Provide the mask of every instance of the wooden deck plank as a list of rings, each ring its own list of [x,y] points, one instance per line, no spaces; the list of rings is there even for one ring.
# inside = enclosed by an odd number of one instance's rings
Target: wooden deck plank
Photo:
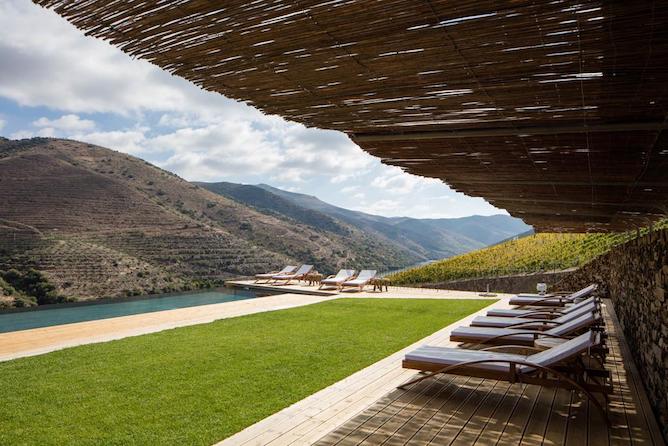
[[[524,433],[524,431],[536,404],[539,399],[541,388],[537,386],[526,386],[524,393],[519,399],[513,410],[512,414],[505,426],[503,431],[497,443],[498,444],[516,445],[520,443]]]
[[[437,398],[432,399],[429,403],[419,408],[417,412],[401,426],[397,430],[394,434],[383,443],[386,446],[398,446],[417,441],[413,438],[434,416],[440,412],[445,411],[448,403],[453,396],[456,388],[460,385],[465,385],[470,379],[459,377],[455,378],[451,377],[434,377],[434,384],[441,387]]]
[[[447,424],[443,425],[439,432],[435,435],[429,444],[436,445],[445,445],[452,442],[480,408],[481,404],[485,402],[489,394],[494,389],[495,381],[487,380],[483,380],[468,398],[466,405],[453,412]]]
[[[485,445],[496,444],[498,440],[501,436],[506,425],[515,407],[518,403],[525,391],[526,385],[519,384],[511,385],[495,412],[491,422],[487,423],[483,428],[475,443],[477,445]]]
[[[540,394],[541,404],[537,404],[532,412],[520,442],[521,446],[540,446],[543,442],[547,425],[557,390],[557,389],[542,388]]]
[[[453,385],[449,388],[443,405],[432,412],[426,423],[421,424],[413,436],[407,436],[409,444],[428,444],[438,433],[441,427],[445,425],[456,412],[462,410],[462,406],[476,389],[483,380],[473,379],[458,378],[451,381]]]
[[[634,444],[643,444],[664,445],[663,437],[657,421],[653,413],[642,383],[642,379],[632,358],[631,352],[624,337],[613,306],[609,303],[606,307],[606,315],[609,321],[608,325],[615,335],[611,342],[615,356],[618,360],[616,364],[618,376],[624,375],[628,384],[629,396],[633,402],[633,408],[625,405],[627,417],[637,413],[639,417],[637,424],[630,420],[630,434]],[[645,424],[646,429],[641,428]],[[628,358],[628,360],[621,359]]]
[[[440,404],[443,398],[444,393],[448,386],[442,384],[438,379],[431,379],[425,381],[428,387],[428,391],[422,391],[418,388],[411,388],[406,391],[415,395],[411,403],[403,408],[381,426],[360,444],[367,445],[379,445],[384,444],[391,439],[400,440],[401,435],[398,431],[407,424],[410,424],[422,408],[429,407]]]
[[[511,385],[503,382],[496,382],[494,388],[491,389],[483,405],[476,411],[463,428],[450,444],[453,446],[468,446],[475,443],[486,425],[491,421],[499,406],[505,397]]]
[[[569,415],[569,419],[565,444],[580,444],[585,445],[587,444],[588,436],[589,404],[585,397],[572,391]]]
[[[568,418],[571,400],[571,393],[562,389],[557,390],[550,410],[550,414],[544,436],[543,443],[545,445],[562,445],[565,441],[568,422]]]

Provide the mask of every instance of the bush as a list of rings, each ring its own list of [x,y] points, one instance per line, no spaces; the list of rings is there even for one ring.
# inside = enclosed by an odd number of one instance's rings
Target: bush
[[[5,272],[0,272],[0,275],[4,280],[8,284],[16,290],[19,294],[27,296],[31,302],[33,297],[39,305],[65,302],[68,300],[63,296],[58,294],[55,288],[41,272],[31,268],[23,274],[15,269],[11,269]],[[16,306],[24,306],[19,304],[15,298]]]

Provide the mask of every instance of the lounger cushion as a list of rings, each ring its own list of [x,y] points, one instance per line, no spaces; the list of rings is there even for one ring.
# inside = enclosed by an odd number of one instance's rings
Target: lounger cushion
[[[533,342],[534,336],[531,334],[520,334],[513,335],[514,333],[532,331],[528,329],[520,330],[503,328],[481,327],[458,327],[451,332],[451,339],[456,338],[464,338],[481,342],[503,335],[512,335],[502,338],[504,343],[512,344],[516,342],[529,344]]]
[[[529,314],[539,311],[548,311],[544,308],[531,308],[529,309],[494,309],[487,311],[487,317],[522,317]],[[561,313],[562,314],[568,313],[577,309],[581,306],[587,305],[592,302],[596,302],[598,300],[594,297],[591,297],[581,302],[576,304],[570,304],[560,310],[557,314]]]
[[[539,298],[515,296],[515,297],[510,298],[509,303],[512,305],[531,305],[533,304],[545,306],[557,306],[564,305],[565,302],[567,302],[566,298],[562,298],[554,297],[553,298],[543,297]]]
[[[510,328],[474,327],[458,327],[451,332],[451,339],[466,339],[472,341],[484,343],[489,340],[501,336],[506,336],[498,340],[508,344],[516,343],[529,344],[535,339],[535,335],[527,332],[534,332],[539,335],[542,332],[520,327],[516,329]],[[563,324],[544,331],[547,334],[559,336],[565,336],[576,332],[581,329],[592,326],[600,317],[599,313],[590,312]],[[512,333],[522,333],[514,335]]]
[[[528,314],[532,313],[539,310],[533,309],[528,309],[524,310],[516,309],[492,309],[487,312],[487,317],[499,317],[510,318],[521,317]]]
[[[596,333],[589,331],[568,341],[547,350],[529,356],[527,360],[533,363],[544,366],[551,366],[585,351],[598,343],[598,337]]]
[[[498,327],[502,328],[517,324],[529,324],[537,319],[545,319],[541,317],[533,318],[523,318],[517,317],[513,318],[503,317],[492,317],[478,316],[473,320],[471,325],[475,326],[494,327]],[[552,320],[552,322],[561,323],[574,319],[584,314],[591,312],[596,309],[596,303],[593,301],[585,305],[580,305],[573,311],[567,312]],[[553,326],[548,323],[548,327]]]
[[[368,281],[369,280],[359,279],[352,279],[354,280],[345,281],[344,284],[347,285],[362,285],[367,283]]]
[[[523,360],[525,356],[510,354],[453,348],[428,346],[423,346],[405,355],[405,359],[411,361],[430,363],[442,365],[444,367],[464,362],[489,359],[490,360],[494,359]],[[482,363],[473,365],[470,367],[503,372],[508,372],[510,367],[508,363]]]
[[[340,270],[335,277],[321,280],[320,284],[331,284],[336,285],[340,284],[344,282],[352,276],[354,275],[355,271],[353,270]]]
[[[546,333],[561,336],[565,336],[570,335],[582,329],[590,327],[600,320],[601,317],[599,311],[584,314],[563,324],[547,330]]]
[[[376,276],[377,272],[376,270],[362,270],[357,278],[344,282],[343,285],[348,286],[356,286],[365,285],[372,279]]]
[[[534,319],[528,318],[518,318],[496,317],[490,317],[478,316],[472,321],[471,325],[481,327],[488,327],[503,328],[507,327],[511,325],[520,324],[529,324],[535,322],[534,326],[542,325]],[[524,328],[533,328],[528,325],[524,325]],[[548,325],[549,328],[553,325]]]
[[[280,280],[287,280],[297,278],[303,276],[303,275],[308,273],[313,269],[313,265],[302,265],[295,273],[291,274],[279,274],[272,276],[273,279]]]
[[[550,305],[550,303],[557,305],[563,304],[564,301],[576,301],[585,298],[598,288],[596,284],[592,284],[567,296],[562,296],[560,300],[557,296],[553,299],[549,299],[550,295],[541,296],[537,295],[523,295],[521,294],[510,299],[510,305],[528,305],[540,302],[541,305]]]
[[[258,278],[271,278],[276,275],[279,274],[287,274],[292,273],[296,268],[297,270],[297,266],[288,265],[281,270],[277,272],[273,273],[266,273],[256,274],[255,277]]]

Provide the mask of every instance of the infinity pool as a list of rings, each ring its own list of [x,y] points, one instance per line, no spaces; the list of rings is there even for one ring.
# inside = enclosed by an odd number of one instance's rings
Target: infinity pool
[[[69,304],[58,305],[45,309],[39,309],[15,312],[0,313],[0,333],[79,322],[168,310],[249,299],[257,296],[251,291],[226,288],[215,291],[199,292],[159,297],[125,299],[118,301],[107,301],[103,303]]]

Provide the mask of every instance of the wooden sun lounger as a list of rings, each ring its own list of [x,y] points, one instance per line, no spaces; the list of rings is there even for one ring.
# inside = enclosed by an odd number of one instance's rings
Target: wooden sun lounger
[[[519,295],[511,298],[508,302],[512,305],[523,306],[563,306],[568,303],[572,303],[590,296],[597,288],[597,284],[593,284],[580,290],[565,296],[553,295],[540,296],[532,295]]]
[[[504,344],[533,346],[536,339],[540,337],[549,337],[567,339],[586,329],[591,329],[598,326],[602,323],[602,319],[600,311],[596,310],[583,315],[577,318],[545,330],[528,329],[518,325],[512,328],[470,327],[458,327],[451,332],[450,340],[456,342],[492,345],[500,345]]]
[[[326,278],[321,280],[319,288],[320,290],[324,286],[332,286],[336,287],[340,289],[343,283],[347,281],[352,279],[355,275],[356,271],[352,270],[342,269],[336,275],[332,275]]]
[[[583,355],[587,354],[591,349],[601,345],[601,333],[590,331],[550,349],[527,356],[496,352],[455,348],[423,346],[407,354],[402,364],[404,368],[419,370],[427,373],[398,387],[404,389],[411,385],[440,374],[450,374],[520,383],[533,384],[549,387],[561,387],[580,391],[588,397],[607,419],[607,414],[600,402],[593,396],[592,392],[601,392],[606,396],[613,389],[609,383],[599,381],[597,376],[590,375],[582,360]]]
[[[287,274],[279,274],[271,277],[274,284],[275,283],[283,281],[287,284],[293,280],[301,280],[308,274],[313,270],[313,265],[302,265],[295,273]]]
[[[255,284],[262,280],[266,280],[267,281],[271,280],[274,276],[278,275],[287,274],[293,273],[297,268],[297,266],[287,265],[282,270],[273,272],[258,274],[255,275]]]
[[[471,326],[505,328],[512,328],[517,326],[521,326],[525,328],[530,328],[543,329],[552,327],[566,323],[583,315],[599,309],[599,305],[597,301],[592,301],[584,305],[578,305],[575,310],[561,314],[554,318],[546,318],[541,315],[533,317],[527,315],[527,317],[514,317],[516,318],[502,317],[478,316],[473,319]]]
[[[357,287],[361,292],[370,281],[376,277],[377,271],[375,270],[362,270],[356,278],[348,281],[346,281],[341,284],[341,288],[348,287]]]
[[[503,317],[507,318],[526,317],[544,317],[549,319],[560,316],[576,310],[582,306],[586,305],[592,302],[600,302],[599,297],[590,297],[580,302],[572,304],[570,304],[564,307],[538,307],[534,308],[530,307],[524,307],[517,309],[492,309],[487,312],[487,317]]]

